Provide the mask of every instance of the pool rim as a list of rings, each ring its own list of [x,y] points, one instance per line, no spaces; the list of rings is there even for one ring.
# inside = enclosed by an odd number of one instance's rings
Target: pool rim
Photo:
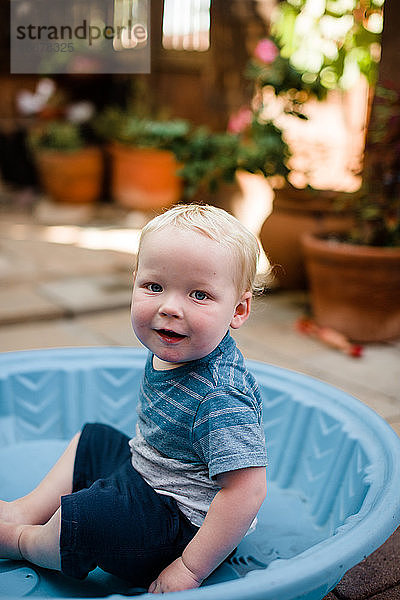
[[[312,389],[313,393],[320,391],[336,402],[357,421],[362,421],[363,427],[373,432],[375,440],[380,442],[380,452],[385,458],[387,471],[385,485],[374,498],[369,497],[373,490],[368,491],[361,508],[367,500],[372,505],[364,517],[357,520],[358,513],[349,518],[347,523],[338,528],[337,534],[318,543],[290,559],[278,559],[272,562],[267,569],[254,571],[241,579],[218,583],[195,590],[165,594],[169,598],[179,597],[183,600],[214,600],[225,595],[231,600],[279,598],[283,600],[296,597],[300,586],[302,596],[324,585],[328,585],[324,595],[337,584],[346,571],[380,546],[395,530],[400,522],[400,499],[395,487],[400,478],[400,439],[387,422],[374,411],[350,394],[314,377],[285,368],[254,360],[246,360],[247,367],[258,378],[267,374],[288,381],[293,385],[301,383],[301,388]],[[93,366],[107,360],[107,366],[117,366],[121,359],[130,359],[135,364],[144,365],[146,351],[139,348],[106,346],[68,347],[25,350],[0,353],[0,378],[12,372],[18,373],[22,358],[25,371],[36,368],[44,360],[66,369],[65,360],[69,359],[69,364],[76,362],[79,368],[89,369],[89,365],[83,365],[83,359],[90,358]],[[125,596],[115,593],[111,598],[123,600]],[[314,557],[314,553],[318,551],[318,569]],[[262,587],[264,579],[268,587]],[[27,358],[31,359],[27,368]],[[151,597],[146,594],[142,598]],[[42,596],[34,596],[40,600]],[[377,526],[377,512],[379,517]]]

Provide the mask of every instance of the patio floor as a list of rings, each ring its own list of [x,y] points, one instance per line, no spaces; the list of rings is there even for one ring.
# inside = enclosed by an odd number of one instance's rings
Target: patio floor
[[[81,209],[53,214],[46,209],[46,219],[37,212],[32,213],[21,200],[17,208],[6,202],[0,205],[0,351],[9,351],[60,346],[92,346],[105,345],[140,346],[130,328],[129,302],[134,249],[138,231],[143,224],[143,215],[127,215],[108,205],[90,214]],[[255,301],[251,317],[244,327],[233,334],[246,357],[302,372],[332,384],[352,394],[380,414],[400,436],[400,342],[367,345],[361,358],[352,358],[296,331],[295,322],[309,310],[307,291],[285,292],[273,291]],[[358,600],[400,600],[400,532],[399,528],[381,548],[348,572],[327,599]]]

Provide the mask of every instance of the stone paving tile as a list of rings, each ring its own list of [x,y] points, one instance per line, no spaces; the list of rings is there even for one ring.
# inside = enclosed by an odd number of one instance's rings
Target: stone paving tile
[[[388,589],[381,593],[373,596],[368,600],[400,600],[400,586],[395,586],[395,587]]]
[[[131,299],[131,276],[126,273],[112,273],[90,277],[65,278],[54,281],[45,282],[38,285],[38,289],[41,294],[57,304],[70,314],[77,314],[90,311],[112,309],[124,307],[128,307]]]
[[[373,597],[400,584],[400,563],[399,559],[400,549],[400,527],[392,535],[383,545],[357,565],[348,571],[344,576],[335,589],[335,594],[342,600],[362,600]],[[389,599],[391,597],[386,595],[385,599]]]
[[[0,325],[3,324],[46,319],[48,318],[53,319],[59,317],[65,316],[65,311],[57,302],[45,297],[34,289],[28,284],[24,283],[10,287],[0,287]]]
[[[85,331],[91,332],[93,335],[103,338],[105,344],[123,346],[138,347],[142,347],[133,332],[130,321],[130,310],[128,304],[126,308],[122,309],[92,314],[83,315],[76,318],[76,323]]]
[[[290,293],[282,296],[278,294],[261,298],[255,303],[254,312],[243,330],[243,338],[247,335],[254,335],[279,354],[295,359],[295,362],[302,365],[303,370],[314,372],[324,379],[325,373],[331,373],[337,379],[337,383],[340,387],[344,386],[356,395],[360,393],[365,388],[398,404],[400,413],[400,356],[397,352],[399,344],[377,344],[365,346],[363,358],[354,359],[324,345],[318,341],[298,333],[295,328],[296,319],[304,314],[305,296],[300,293]],[[393,416],[392,411],[389,410],[388,416]]]
[[[318,356],[321,352],[321,344],[314,340],[305,336],[298,334],[295,330],[292,322],[283,323],[259,321],[254,320],[239,330],[243,337],[251,338],[255,339],[264,345],[266,349],[270,349],[275,351],[279,354],[292,358],[296,361],[304,362],[306,357]],[[336,358],[337,353],[329,349],[324,348],[324,352],[331,354]]]
[[[362,358],[356,359],[350,359],[345,354],[337,353],[335,364],[341,381],[347,380],[352,382],[364,384],[368,381],[368,387],[378,393],[382,393],[400,402],[400,356],[390,347],[383,344],[379,345],[366,345]],[[331,355],[325,352],[318,355],[307,356],[306,363],[315,366],[322,371],[331,370]],[[387,376],[388,371],[392,376]]]
[[[244,328],[231,332],[245,358],[255,360],[266,362],[270,364],[302,372],[302,362],[295,356],[288,355],[281,351],[280,348],[275,348],[261,340],[254,339],[256,338]]]
[[[307,312],[307,293],[301,292],[291,292],[267,294],[254,299],[252,303],[252,312],[249,321],[251,323],[253,319],[258,323],[267,325],[278,324],[291,329],[295,331],[295,323],[298,318],[304,316]]]
[[[40,281],[71,276],[75,277],[86,274],[90,275],[121,271],[132,272],[133,264],[133,256],[127,253],[110,250],[96,250],[69,245],[32,240],[2,239],[0,246],[0,284],[17,283],[23,281]]]
[[[290,360],[295,364],[301,364],[305,356],[311,356],[321,354],[321,344],[315,340],[298,334],[295,328],[296,319],[304,314],[301,304],[296,303],[297,294],[290,294],[289,296],[281,295],[268,296],[256,299],[253,303],[252,312],[244,327],[234,332],[237,339],[247,347],[252,359],[257,357],[253,355],[259,353],[258,360],[263,360],[264,353],[276,355],[278,361],[281,357]],[[327,348],[322,346],[323,352],[331,352],[335,357],[336,353]]]
[[[37,271],[34,263],[29,256],[24,257],[17,254],[11,249],[8,246],[7,241],[2,240],[0,243],[0,285],[4,286],[13,283],[28,282],[36,279]]]
[[[400,600],[400,586],[397,586],[387,589],[380,593],[369,597],[362,600]],[[325,596],[323,600],[341,600],[341,596],[336,595],[334,591]]]
[[[43,348],[62,347],[91,346],[107,345],[108,341],[101,336],[90,330],[83,327],[77,320],[71,319],[59,319],[51,321],[45,321],[4,326],[0,328],[0,352],[26,350]]]
[[[35,207],[34,216],[37,223],[50,225],[55,223],[74,224],[88,224],[95,218],[96,210],[96,206],[92,204],[72,205],[74,204],[58,204],[46,198],[41,198]]]

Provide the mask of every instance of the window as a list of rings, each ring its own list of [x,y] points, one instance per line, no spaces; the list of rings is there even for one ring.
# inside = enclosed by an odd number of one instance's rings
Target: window
[[[164,48],[176,50],[203,51],[207,50],[210,45],[210,4],[211,0],[164,0],[163,31],[162,43]]]
[[[114,37],[113,45],[115,50],[119,50],[133,48],[137,46],[139,41],[137,37],[135,28],[139,26],[147,23],[147,5],[139,0],[114,0],[114,31],[122,33]]]

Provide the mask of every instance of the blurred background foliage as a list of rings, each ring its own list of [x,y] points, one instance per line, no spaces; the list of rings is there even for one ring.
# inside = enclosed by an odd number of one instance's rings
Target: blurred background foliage
[[[350,88],[358,81],[359,75],[363,74],[371,85],[376,84],[378,63],[380,59],[380,41],[383,28],[383,8],[384,0],[287,0],[278,5],[271,31],[278,43],[282,59],[288,59],[291,66],[302,73],[302,80],[310,85],[320,82],[325,89],[341,88],[345,90]]]

